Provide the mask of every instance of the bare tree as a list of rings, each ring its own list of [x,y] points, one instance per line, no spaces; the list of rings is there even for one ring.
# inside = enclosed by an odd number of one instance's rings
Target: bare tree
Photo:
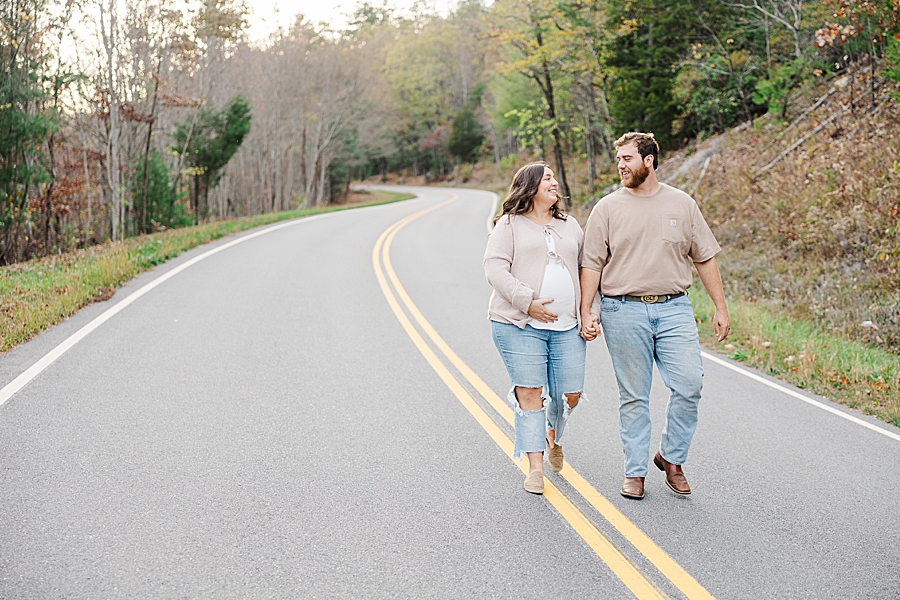
[[[786,28],[791,34],[793,38],[795,57],[799,58],[802,54],[801,45],[801,29],[803,9],[803,0],[752,0],[751,2],[722,0],[728,6],[749,10],[757,13],[761,16],[766,31],[767,51],[769,40],[768,31],[769,19]]]
[[[123,220],[122,201],[123,186],[121,180],[120,155],[121,143],[119,79],[119,35],[118,6],[116,0],[98,0],[97,6],[99,10],[99,29],[101,36],[105,61],[104,70],[106,104],[108,108],[105,137],[107,155],[105,163],[106,186],[110,198],[111,214],[111,240],[118,240]]]

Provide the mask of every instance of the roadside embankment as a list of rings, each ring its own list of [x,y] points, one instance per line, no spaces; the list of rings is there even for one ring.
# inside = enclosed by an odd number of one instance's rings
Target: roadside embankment
[[[65,319],[92,302],[105,300],[112,296],[115,289],[141,273],[190,249],[231,234],[276,222],[327,212],[398,201],[414,197],[409,194],[384,193],[357,193],[345,204],[267,214],[253,217],[214,222],[191,227],[164,231],[68,253],[0,267],[0,352],[4,352],[30,339],[42,331]]]

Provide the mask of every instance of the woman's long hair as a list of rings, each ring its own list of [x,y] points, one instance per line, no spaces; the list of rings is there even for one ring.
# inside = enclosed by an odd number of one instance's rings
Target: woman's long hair
[[[516,172],[510,185],[508,194],[502,206],[502,213],[494,218],[494,225],[503,215],[511,215],[526,214],[534,208],[534,199],[544,175],[544,168],[549,166],[545,161],[537,161],[525,165]],[[563,211],[561,207],[562,198],[557,195],[557,201],[550,209],[552,217],[565,220],[567,215]]]

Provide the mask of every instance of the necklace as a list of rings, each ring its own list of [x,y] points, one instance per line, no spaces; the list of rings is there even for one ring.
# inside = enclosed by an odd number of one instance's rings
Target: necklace
[[[531,212],[524,214],[525,217],[538,225],[543,227],[551,223],[553,220],[552,212],[551,214],[548,210],[544,219],[540,219],[538,215],[537,216],[533,210]]]

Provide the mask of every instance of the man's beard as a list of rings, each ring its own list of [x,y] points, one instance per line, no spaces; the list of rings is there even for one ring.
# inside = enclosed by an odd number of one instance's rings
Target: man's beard
[[[622,182],[625,187],[632,189],[636,188],[643,184],[650,174],[649,168],[642,163],[639,171],[631,170],[631,177],[627,179],[623,178]]]

